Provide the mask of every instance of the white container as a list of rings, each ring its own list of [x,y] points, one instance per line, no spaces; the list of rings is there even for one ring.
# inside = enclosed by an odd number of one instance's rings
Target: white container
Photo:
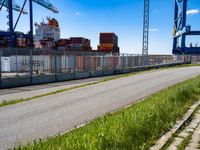
[[[1,71],[4,72],[10,72],[10,58],[8,57],[1,57]]]
[[[22,70],[22,57],[20,56],[11,56],[10,59],[10,71],[13,72],[21,72]]]
[[[62,69],[70,69],[74,68],[75,64],[74,66],[75,62],[75,57],[72,55],[64,55],[66,56],[62,56]]]

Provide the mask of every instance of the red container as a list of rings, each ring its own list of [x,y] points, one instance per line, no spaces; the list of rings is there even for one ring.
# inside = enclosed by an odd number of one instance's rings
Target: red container
[[[76,59],[76,71],[83,71],[83,57],[81,56],[77,56]]]
[[[75,37],[71,38],[70,39],[71,44],[82,44],[83,42],[83,38]]]
[[[70,40],[70,46],[72,51],[84,51],[91,50],[92,49],[90,45],[90,40],[82,37],[71,37]]]
[[[116,34],[114,33],[100,33],[100,44],[113,44],[118,45],[118,38]]]

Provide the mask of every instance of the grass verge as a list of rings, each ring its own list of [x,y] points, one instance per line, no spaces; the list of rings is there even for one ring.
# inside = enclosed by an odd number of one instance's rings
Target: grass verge
[[[155,143],[157,139],[170,129],[174,124],[178,118],[182,117],[183,114],[188,110],[191,105],[199,99],[200,93],[200,76],[189,80],[166,89],[159,92],[147,98],[143,101],[139,103],[133,105],[127,108],[122,109],[116,112],[106,114],[105,116],[96,119],[90,123],[83,127],[74,130],[68,133],[44,140],[32,143],[25,146],[14,148],[17,150],[33,150],[60,149],[75,150],[112,149],[123,149],[144,150],[149,148]]]

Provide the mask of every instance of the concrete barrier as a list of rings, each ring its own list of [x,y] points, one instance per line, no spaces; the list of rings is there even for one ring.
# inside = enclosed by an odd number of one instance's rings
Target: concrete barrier
[[[26,76],[22,77],[18,77],[4,78],[1,79],[1,88],[10,88],[14,87],[25,86],[30,85],[30,83],[31,81],[29,76]]]
[[[122,74],[123,74],[123,70],[121,69],[115,69],[114,72],[115,75]]]
[[[125,68],[127,69],[123,69],[122,73],[126,74],[127,73],[131,73],[131,68]]]
[[[103,71],[94,71],[90,72],[90,77],[99,77],[103,76]]]
[[[90,77],[90,72],[76,72],[75,75],[75,79],[82,79]]]
[[[32,83],[33,85],[40,84],[49,83],[57,81],[56,80],[56,79],[55,75],[42,75],[40,76],[33,76],[32,79]]]
[[[33,85],[40,84],[55,82],[72,80],[77,79],[82,79],[92,77],[99,77],[104,76],[115,75],[125,73],[137,72],[146,70],[155,69],[161,68],[174,66],[178,65],[187,64],[185,63],[174,63],[170,64],[164,64],[160,65],[144,66],[131,68],[123,69],[118,69],[99,71],[85,72],[67,73],[60,73],[49,75],[33,76],[32,79],[32,84],[31,81],[31,77],[29,76],[18,77],[6,78],[2,78],[0,84],[0,88],[8,88],[21,86],[25,86],[33,84]]]
[[[107,76],[114,75],[114,70],[104,70],[103,72],[103,76]]]
[[[75,79],[75,74],[73,73],[59,73],[61,74],[56,74],[56,81],[66,81]]]

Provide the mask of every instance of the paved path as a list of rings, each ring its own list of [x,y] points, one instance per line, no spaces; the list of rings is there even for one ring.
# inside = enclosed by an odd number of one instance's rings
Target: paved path
[[[34,100],[16,104],[0,108],[0,149],[12,148],[16,144],[22,142],[23,144],[38,138],[44,138],[64,132],[68,129],[73,128],[74,126],[82,124],[106,113],[127,105],[167,87],[183,81],[187,79],[195,77],[200,74],[200,67],[188,67],[184,68],[168,69],[145,73],[118,79],[103,83],[73,90],[58,94],[40,98]]]
[[[185,145],[182,149],[187,150],[200,150],[200,110],[198,107],[198,111],[195,114],[193,120],[175,137],[173,141],[167,149],[168,150],[177,150],[181,145]],[[186,143],[186,146],[185,144],[183,143]]]
[[[198,124],[198,125],[194,131],[193,136],[192,134],[192,138],[189,143],[187,147],[186,146],[186,150],[192,150],[199,149],[200,150],[200,120],[197,121],[199,121]],[[198,116],[199,118],[200,116],[200,115]]]

